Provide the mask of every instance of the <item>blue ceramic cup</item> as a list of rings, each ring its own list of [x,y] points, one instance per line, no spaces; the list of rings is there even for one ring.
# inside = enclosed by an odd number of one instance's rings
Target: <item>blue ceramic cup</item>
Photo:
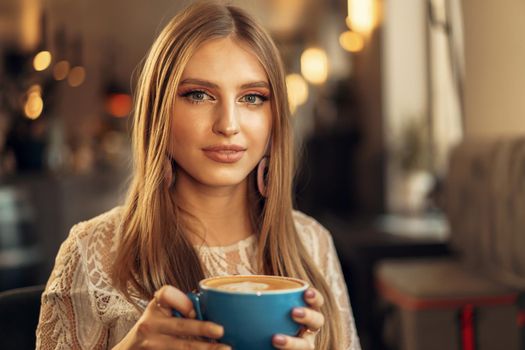
[[[193,303],[198,319],[214,322],[224,327],[224,335],[219,341],[230,346],[235,350],[273,350],[272,337],[276,333],[296,336],[302,327],[292,319],[291,314],[293,308],[306,306],[303,295],[308,286],[305,281],[286,277],[259,275],[235,275],[214,277],[202,280],[199,284],[199,291],[188,294]],[[180,316],[175,310],[173,315]]]

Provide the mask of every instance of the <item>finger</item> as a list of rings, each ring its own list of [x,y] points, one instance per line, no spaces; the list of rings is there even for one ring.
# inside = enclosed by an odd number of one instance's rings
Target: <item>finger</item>
[[[178,339],[174,346],[168,349],[182,349],[203,350],[232,350],[230,346],[224,344],[212,343],[203,342],[199,341]],[[162,346],[161,349],[165,349]]]
[[[314,331],[318,330],[325,324],[325,319],[323,314],[315,310],[307,308],[294,308],[292,311],[292,318],[298,323],[305,325],[307,329]]]
[[[277,334],[273,336],[272,341],[273,346],[279,349],[286,349],[307,350],[305,349],[311,350],[315,349],[313,340],[287,336],[281,334]]]
[[[224,335],[224,331],[223,327],[217,324],[210,322],[189,319],[175,318],[164,318],[157,321],[158,331],[163,334],[170,335],[199,336],[215,339],[219,339]]]
[[[320,309],[324,303],[324,298],[321,293],[317,290],[313,288],[309,288],[311,289],[306,290],[304,294],[304,299],[307,304],[312,308],[317,310],[321,310]]]
[[[194,319],[196,316],[196,314],[191,301],[183,292],[173,286],[165,285],[155,292],[154,298],[158,304],[160,308],[169,310],[170,314],[172,309],[176,310],[185,316]]]
[[[157,349],[176,350],[181,349],[204,350],[231,350],[231,347],[223,344],[204,342],[202,341],[185,339],[175,338],[171,336],[161,335],[152,340],[148,340],[140,345],[146,349]]]
[[[172,317],[171,309],[167,308],[166,306],[162,306],[157,300],[155,296],[150,301],[145,310],[144,315],[148,314],[153,314],[160,313],[165,316],[168,317]]]

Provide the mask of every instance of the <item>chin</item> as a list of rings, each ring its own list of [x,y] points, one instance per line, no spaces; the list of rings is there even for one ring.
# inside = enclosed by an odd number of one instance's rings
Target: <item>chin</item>
[[[207,179],[203,179],[202,184],[212,187],[234,187],[242,184],[246,178],[246,177],[241,178],[229,177],[225,177],[221,176],[219,177],[208,177]]]
[[[241,166],[225,168],[215,167],[202,166],[190,168],[186,171],[183,171],[183,176],[188,178],[192,182],[202,185],[212,187],[232,187],[240,185],[247,180],[252,170],[250,166]],[[182,170],[182,166],[178,169]]]
[[[237,186],[243,183],[247,178],[249,174],[229,174],[225,173],[217,174],[212,174],[208,173],[203,176],[199,176],[196,180],[204,185],[212,187],[228,187]]]

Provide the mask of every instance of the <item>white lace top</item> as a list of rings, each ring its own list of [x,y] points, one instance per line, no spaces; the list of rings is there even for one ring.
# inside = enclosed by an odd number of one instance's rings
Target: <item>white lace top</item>
[[[116,234],[120,222],[121,208],[116,208],[93,219],[75,225],[59,250],[54,267],[42,297],[40,318],[37,330],[37,349],[110,349],[123,338],[141,315],[111,284],[109,273],[116,247]],[[345,338],[341,348],[345,350],[359,350],[360,346],[356,331],[347,291],[332,239],[328,231],[313,219],[300,212],[294,212],[294,219],[299,233],[306,247],[331,287],[339,307],[345,327]],[[254,235],[229,246],[219,247],[196,247],[205,269],[206,276],[233,274],[257,274],[255,261],[257,242]],[[141,300],[139,304],[145,307],[149,301]]]

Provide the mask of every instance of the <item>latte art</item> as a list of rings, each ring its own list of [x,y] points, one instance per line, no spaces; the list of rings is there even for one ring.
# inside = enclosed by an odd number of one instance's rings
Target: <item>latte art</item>
[[[203,286],[229,292],[252,293],[265,292],[269,292],[281,290],[291,290],[304,287],[304,283],[301,281],[283,277],[254,275],[256,276],[226,276],[213,278],[203,281]]]
[[[253,282],[247,281],[245,282],[240,282],[224,284],[218,287],[219,289],[226,290],[244,292],[246,292],[261,291],[270,289],[270,285],[263,283]]]

